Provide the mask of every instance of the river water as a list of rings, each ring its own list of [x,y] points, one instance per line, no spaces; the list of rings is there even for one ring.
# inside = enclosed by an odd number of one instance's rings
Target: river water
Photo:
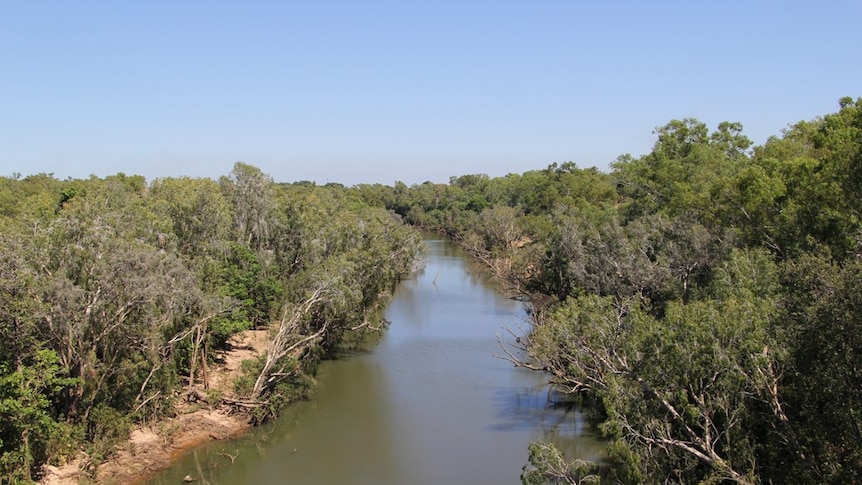
[[[312,400],[290,406],[278,421],[230,442],[217,442],[189,452],[170,468],[147,482],[154,485],[179,484],[187,474],[209,484],[373,485],[518,484],[522,466],[527,462],[529,442],[536,440],[552,440],[572,458],[599,460],[602,446],[589,432],[580,413],[575,409],[548,406],[546,376],[517,368],[493,355],[501,353],[495,335],[504,327],[526,327],[527,319],[522,304],[504,297],[492,281],[453,242],[431,238],[427,240],[428,260],[423,272],[401,283],[385,315],[392,324],[380,341],[366,349],[322,364],[316,377],[318,384]],[[232,464],[227,454],[237,457]]]

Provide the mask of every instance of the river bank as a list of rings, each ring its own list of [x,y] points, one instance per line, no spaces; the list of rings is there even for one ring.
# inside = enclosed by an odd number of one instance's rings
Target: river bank
[[[545,376],[518,368],[494,356],[500,352],[496,334],[502,327],[520,327],[528,318],[523,304],[505,297],[497,281],[450,240],[428,238],[429,259],[426,268],[400,284],[384,316],[391,324],[378,343],[323,363],[316,374],[315,398],[288,407],[280,418],[266,427],[255,428],[203,403],[185,403],[189,411],[150,429],[136,430],[130,443],[96,473],[95,483],[118,484],[174,485],[186,481],[236,485],[248,483],[281,484],[289,476],[291,484],[346,483],[357,485],[464,483],[518,483],[531,441],[553,441],[570,456],[591,460],[600,454],[600,447],[578,412],[548,405]],[[227,390],[242,361],[265,351],[268,333],[245,334],[221,360],[225,363],[210,372],[211,386]],[[80,483],[73,478],[62,482],[58,479],[42,483],[61,485]],[[82,483],[94,482],[86,476]]]
[[[168,418],[146,427],[138,427],[131,432],[128,441],[117,449],[107,460],[96,467],[95,473],[87,473],[81,469],[88,460],[83,455],[63,466],[44,466],[44,477],[39,481],[40,485],[74,485],[84,483],[93,483],[109,485],[133,485],[172,465],[182,454],[207,442],[236,438],[249,431],[252,427],[247,416],[234,413],[229,406],[218,404],[212,405],[203,401],[191,402],[183,401],[178,403],[174,417]],[[243,361],[263,355],[267,348],[269,330],[259,329],[241,332],[230,339],[230,350],[221,353],[218,360],[220,364],[210,369],[209,392],[231,398],[233,380],[240,375]],[[230,455],[224,457],[226,464],[231,464]]]
[[[391,322],[386,332],[366,348],[350,351],[322,363],[315,374],[314,398],[288,406],[277,420],[228,442],[212,442],[183,455],[174,465],[146,481],[146,485],[176,485],[188,476],[223,485],[262,484],[315,485],[325,483],[372,485],[463,483],[519,484],[522,467],[527,463],[531,441],[552,441],[569,457],[596,460],[603,445],[593,436],[578,409],[548,405],[547,376],[514,367],[495,355],[501,352],[496,336],[505,327],[518,328],[528,323],[523,303],[507,298],[498,281],[453,242],[431,235],[426,237],[427,257],[425,268],[400,284],[385,312],[385,319]],[[238,457],[232,463],[226,453]]]

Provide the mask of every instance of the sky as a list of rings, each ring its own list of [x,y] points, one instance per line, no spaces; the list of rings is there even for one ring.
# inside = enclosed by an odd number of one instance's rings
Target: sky
[[[215,1],[0,1],[0,175],[51,173],[59,179],[127,173],[154,178],[183,176],[216,178],[229,174],[237,160],[253,164],[279,182],[395,183],[447,182],[450,176],[481,173],[496,177],[569,161],[605,171],[620,154],[647,154],[656,140],[652,130],[674,119],[697,118],[713,129],[722,121],[741,121],[747,136],[759,145],[791,124],[837,111],[841,96],[862,97],[861,1],[611,1],[581,0]]]

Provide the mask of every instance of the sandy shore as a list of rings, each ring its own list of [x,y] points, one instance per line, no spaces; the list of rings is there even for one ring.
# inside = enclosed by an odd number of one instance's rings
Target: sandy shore
[[[155,473],[168,467],[185,451],[211,441],[235,438],[251,428],[247,417],[229,414],[227,408],[181,403],[177,409],[177,416],[160,422],[156,426],[136,429],[131,433],[130,438],[110,459],[98,467],[94,478],[81,471],[82,458],[61,467],[49,466],[44,467],[45,475],[39,483],[43,485],[75,485],[81,483],[93,483],[109,485],[131,485],[141,482]],[[231,338],[231,350],[219,356],[223,364],[210,370],[209,388],[216,390],[230,397],[233,378],[240,374],[242,361],[261,355],[265,351],[268,341],[268,330],[249,330]]]

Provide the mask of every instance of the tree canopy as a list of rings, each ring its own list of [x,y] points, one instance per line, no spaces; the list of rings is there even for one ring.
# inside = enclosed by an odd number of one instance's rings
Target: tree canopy
[[[546,445],[532,447],[524,483],[580,483],[601,478],[620,483],[853,483],[862,480],[860,403],[862,351],[858,337],[862,188],[862,98],[841,98],[837,112],[794,124],[761,146],[753,146],[738,122],[722,122],[713,130],[697,119],[674,120],[656,129],[653,149],[642,157],[620,156],[607,174],[568,163],[498,178],[475,175],[452,177],[449,183],[358,187],[364,199],[398,212],[410,223],[450,234],[533,304],[533,331],[516,339],[521,349],[503,349],[514,364],[548,373],[556,386],[587,406],[608,443],[608,464],[598,471],[583,464],[572,464]]]
[[[278,337],[235,392],[260,420],[276,414],[283,403],[301,396],[307,387],[306,376],[320,359],[382,327],[380,310],[401,278],[412,270],[421,253],[420,237],[385,209],[371,207],[342,187],[280,186],[254,166],[238,162],[230,175],[220,179],[164,178],[148,183],[141,177],[119,174],[111,177],[60,181],[47,174],[0,179],[0,386],[0,482],[9,483],[30,482],[43,463],[59,460],[83,446],[94,465],[124,439],[131,425],[171,414],[175,399],[208,391],[207,367],[232,334],[256,326],[278,328]]]
[[[448,234],[507,283],[508,290],[532,304],[533,329],[501,351],[513,364],[547,373],[559,392],[584,405],[607,442],[607,463],[593,464],[567,459],[549,444],[534,443],[522,480],[529,484],[552,483],[854,483],[862,480],[862,298],[862,98],[841,98],[838,111],[794,125],[755,147],[737,122],[722,122],[714,130],[696,119],[673,120],[656,129],[653,150],[640,157],[621,155],[606,173],[569,162],[496,178],[481,174],[454,175],[447,184],[318,186],[312,182],[279,184],[255,166],[240,162],[221,179],[164,178],[149,182],[134,174],[61,181],[48,174],[0,177],[0,479],[8,483],[30,483],[42,465],[74,452],[81,442],[96,462],[137,423],[169,414],[176,399],[208,390],[207,368],[232,335],[250,328],[271,327],[269,347],[237,383],[234,404],[250,410],[257,421],[273,416],[283,404],[303,395],[317,361],[385,326],[380,312],[402,276],[413,270],[421,254],[421,237],[405,223]]]

